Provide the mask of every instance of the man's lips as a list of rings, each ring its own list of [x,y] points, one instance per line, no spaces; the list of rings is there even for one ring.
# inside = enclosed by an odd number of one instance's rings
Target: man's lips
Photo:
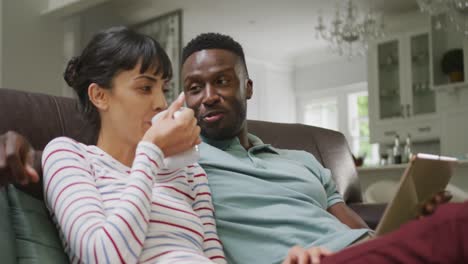
[[[209,112],[211,113],[204,114],[202,118],[203,121],[207,123],[210,123],[218,121],[224,117],[224,114],[221,112]]]

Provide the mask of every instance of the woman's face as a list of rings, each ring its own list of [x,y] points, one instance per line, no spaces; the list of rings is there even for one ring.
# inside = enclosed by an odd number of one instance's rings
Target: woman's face
[[[167,108],[167,104],[165,96],[168,80],[163,80],[161,74],[154,75],[155,69],[150,69],[143,73],[140,73],[140,63],[132,70],[121,72],[114,77],[112,89],[106,91],[108,99],[108,108],[106,112],[101,114],[101,119],[102,125],[114,130],[113,134],[117,135],[124,140],[131,144],[137,144],[141,139],[145,133],[151,126],[151,120],[153,116]]]

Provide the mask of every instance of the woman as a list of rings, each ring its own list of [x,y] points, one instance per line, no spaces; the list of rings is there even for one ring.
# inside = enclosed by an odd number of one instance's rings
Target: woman
[[[45,148],[42,159],[43,163],[45,200],[54,220],[58,226],[67,253],[73,263],[134,263],[138,262],[153,263],[177,262],[192,263],[225,262],[221,244],[217,236],[210,193],[205,172],[196,164],[172,172],[164,168],[163,158],[183,152],[200,143],[199,135],[200,131],[192,110],[184,108],[175,120],[172,115],[182,107],[184,100],[183,94],[169,107],[156,124],[151,125],[151,117],[167,108],[164,92],[172,74],[171,64],[167,55],[156,41],[149,37],[118,26],[99,33],[92,39],[79,57],[74,58],[69,62],[64,75],[66,81],[75,91],[86,116],[99,130],[96,146],[88,146],[64,137],[54,139]]]

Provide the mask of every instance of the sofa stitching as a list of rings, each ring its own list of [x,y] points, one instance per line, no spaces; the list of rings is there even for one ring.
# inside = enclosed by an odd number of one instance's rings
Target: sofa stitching
[[[52,97],[52,99],[56,107],[56,108],[58,115],[61,131],[61,135],[64,135],[65,133],[65,131],[63,121],[62,114],[60,110],[60,107],[59,107],[57,99],[54,97]]]

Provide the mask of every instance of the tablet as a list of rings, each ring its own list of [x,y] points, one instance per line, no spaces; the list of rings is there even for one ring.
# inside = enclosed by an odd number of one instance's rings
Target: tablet
[[[400,181],[399,186],[392,200],[387,206],[381,220],[376,229],[375,236],[380,236],[395,230],[399,228],[402,224],[415,219],[420,211],[422,204],[430,199],[437,193],[445,190],[453,172],[454,167],[457,161],[455,158],[420,153],[412,157]]]

